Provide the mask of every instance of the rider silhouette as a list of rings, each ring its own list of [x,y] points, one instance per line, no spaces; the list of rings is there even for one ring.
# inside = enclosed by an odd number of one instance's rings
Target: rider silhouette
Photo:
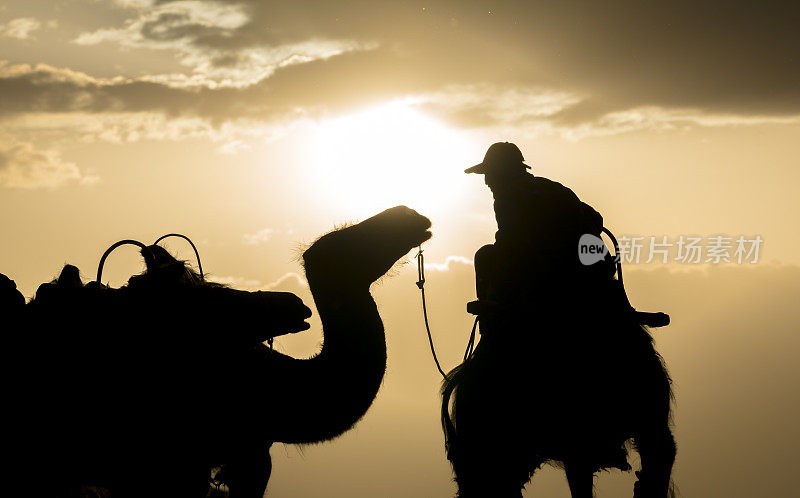
[[[482,174],[493,195],[498,228],[494,244],[484,246],[474,255],[478,301],[468,304],[468,311],[478,314],[482,337],[460,365],[447,374],[442,392],[442,417],[446,450],[462,497],[522,496],[520,491],[539,467],[547,462],[563,465],[572,496],[592,496],[592,476],[602,469],[631,470],[625,442],[632,439],[641,457],[641,471],[637,472],[636,497],[666,498],[676,449],[670,427],[671,388],[668,373],[653,345],[653,338],[644,327],[643,314],[633,310],[622,287],[621,268],[607,251],[599,261],[588,265],[581,264],[581,238],[584,234],[613,236],[603,228],[603,217],[560,183],[531,175],[516,145],[507,142],[492,144],[482,162],[465,172]],[[669,321],[664,314],[661,325]]]
[[[508,142],[499,142],[490,146],[482,162],[464,172],[482,174],[494,197],[494,208],[498,229],[495,235],[495,243],[482,247],[475,255],[477,293],[479,300],[478,311],[485,319],[501,310],[516,309],[533,307],[551,312],[564,311],[568,303],[576,306],[575,299],[591,290],[584,284],[596,281],[596,272],[605,270],[599,265],[585,266],[580,263],[578,245],[581,235],[588,233],[599,236],[603,225],[602,216],[576,196],[573,191],[557,182],[530,174],[518,146]],[[495,320],[481,321],[481,331],[484,336]]]

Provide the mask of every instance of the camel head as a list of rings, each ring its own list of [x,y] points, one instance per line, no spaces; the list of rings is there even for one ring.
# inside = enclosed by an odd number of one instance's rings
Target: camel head
[[[405,206],[397,206],[386,210],[360,223],[339,229],[322,236],[303,254],[303,260],[309,282],[318,280],[334,286],[347,285],[363,286],[368,289],[369,285],[390,270],[395,263],[412,249],[430,238],[431,220]]]

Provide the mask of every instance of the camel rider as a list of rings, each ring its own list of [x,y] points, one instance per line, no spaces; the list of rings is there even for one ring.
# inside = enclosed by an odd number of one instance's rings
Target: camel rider
[[[600,266],[587,267],[580,264],[578,246],[581,235],[589,233],[599,236],[603,224],[602,215],[576,197],[573,191],[557,182],[530,174],[521,152],[514,143],[500,142],[490,146],[482,162],[465,170],[465,173],[482,174],[494,197],[494,208],[498,229],[495,235],[495,243],[482,247],[475,255],[476,282],[479,305],[471,304],[471,311],[480,314],[484,318],[501,308],[518,307],[523,311],[537,309],[556,312],[567,304],[577,306],[575,299],[590,290],[581,284],[597,278]],[[481,319],[481,332],[485,335],[491,320]]]

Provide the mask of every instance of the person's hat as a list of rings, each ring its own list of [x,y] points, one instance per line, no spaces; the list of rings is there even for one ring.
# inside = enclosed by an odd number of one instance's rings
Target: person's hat
[[[501,170],[512,171],[520,169],[530,169],[530,166],[523,163],[524,158],[520,150],[515,144],[508,142],[499,142],[491,145],[488,150],[482,162],[465,170],[465,173],[470,173],[485,174],[490,171],[497,171]]]

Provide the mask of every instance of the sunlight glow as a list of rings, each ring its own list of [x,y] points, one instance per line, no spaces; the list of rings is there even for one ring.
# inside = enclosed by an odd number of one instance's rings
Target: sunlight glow
[[[450,128],[416,110],[406,101],[395,101],[352,114],[319,123],[314,149],[319,191],[323,193],[323,202],[336,204],[360,218],[401,203],[427,214],[447,207],[459,193],[464,191],[466,176],[463,172],[464,168],[479,161],[474,150],[478,144],[471,144],[466,134]]]

